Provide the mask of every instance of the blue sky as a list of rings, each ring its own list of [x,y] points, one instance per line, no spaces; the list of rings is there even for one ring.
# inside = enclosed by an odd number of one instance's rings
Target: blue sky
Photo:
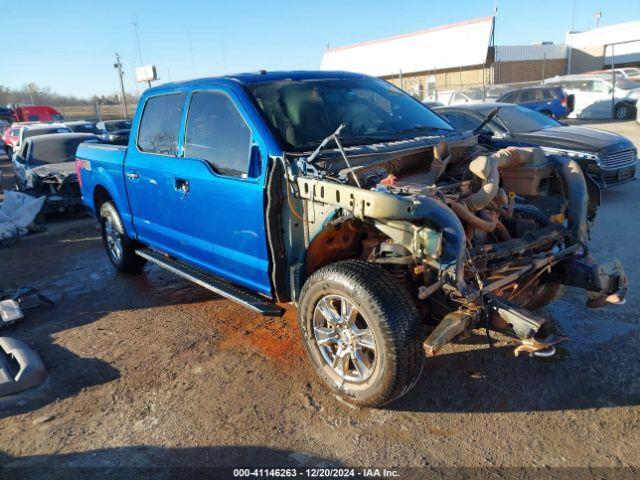
[[[58,92],[80,96],[111,93],[119,89],[113,63],[113,52],[118,51],[122,56],[127,90],[134,92],[133,69],[139,62],[132,21],[137,18],[143,63],[155,63],[162,80],[174,80],[262,69],[314,69],[318,67],[325,45],[338,46],[412,31],[492,14],[495,0],[452,0],[445,2],[410,0],[396,1],[326,0],[316,1],[218,1],[110,0],[101,2],[66,0],[26,0],[2,3],[3,18],[14,20],[3,23],[4,43],[4,59],[0,64],[0,84],[17,87],[30,82],[49,87]],[[602,11],[601,26],[640,19],[640,0],[499,0],[496,30],[496,44],[526,44],[546,40],[563,43],[565,31],[571,28],[573,6],[575,2],[575,30],[582,30],[595,26],[594,12]]]

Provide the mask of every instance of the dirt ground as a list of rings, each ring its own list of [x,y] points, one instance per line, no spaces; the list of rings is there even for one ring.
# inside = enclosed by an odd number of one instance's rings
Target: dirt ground
[[[560,331],[570,337],[553,359],[514,358],[512,345],[494,334],[495,348],[489,348],[483,331],[428,360],[422,379],[411,393],[384,410],[351,408],[336,400],[316,379],[303,354],[294,314],[290,312],[282,319],[265,319],[151,265],[136,277],[116,274],[104,254],[97,228],[87,219],[55,225],[52,232],[34,235],[0,251],[0,289],[34,285],[56,300],[56,305],[28,311],[23,322],[3,329],[0,334],[23,339],[39,352],[48,369],[48,381],[36,389],[0,400],[0,468],[36,466],[54,472],[56,466],[119,468],[123,467],[273,466],[432,467],[640,467],[640,343],[639,310],[640,256],[638,252],[640,183],[636,181],[606,192],[593,234],[593,256],[604,261],[616,256],[623,261],[631,287],[626,305],[588,311],[584,292],[571,290],[541,314],[556,320]],[[632,122],[603,124],[599,127],[622,131],[640,145],[640,128]]]

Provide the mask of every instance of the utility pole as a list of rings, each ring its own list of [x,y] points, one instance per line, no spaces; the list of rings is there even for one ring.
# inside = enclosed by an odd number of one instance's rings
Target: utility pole
[[[122,65],[120,60],[120,56],[116,51],[115,54],[116,63],[114,63],[114,68],[118,71],[119,79],[121,90],[123,110],[124,118],[128,118],[128,114],[126,97],[123,79],[124,74],[122,69]]]
[[[596,24],[596,28],[599,28],[600,18],[601,20],[602,13],[603,12],[599,11],[595,13]]]

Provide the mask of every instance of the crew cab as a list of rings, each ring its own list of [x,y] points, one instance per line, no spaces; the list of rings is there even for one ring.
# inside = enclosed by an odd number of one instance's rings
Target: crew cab
[[[550,334],[545,319],[531,312],[556,298],[562,283],[587,289],[591,308],[623,302],[628,283],[618,260],[597,265],[589,254],[588,191],[583,173],[574,160],[533,148],[486,149],[472,133],[461,132],[410,95],[382,80],[359,74],[340,72],[262,72],[165,84],[144,91],[134,117],[128,146],[80,144],[76,156],[83,203],[99,218],[105,251],[112,264],[122,272],[140,271],[149,261],[266,316],[280,316],[286,304],[297,310],[303,345],[320,378],[339,397],[358,406],[385,405],[409,391],[419,379],[426,358],[437,354],[451,339],[476,327],[487,327],[514,338],[517,352],[549,357],[563,338]]]

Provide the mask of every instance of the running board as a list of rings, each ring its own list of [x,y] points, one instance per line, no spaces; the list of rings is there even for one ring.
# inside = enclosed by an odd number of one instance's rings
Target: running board
[[[239,303],[247,308],[264,316],[278,317],[283,315],[283,309],[266,299],[246,289],[186,264],[180,261],[147,248],[136,250],[137,255],[173,273],[207,289],[223,297]]]

